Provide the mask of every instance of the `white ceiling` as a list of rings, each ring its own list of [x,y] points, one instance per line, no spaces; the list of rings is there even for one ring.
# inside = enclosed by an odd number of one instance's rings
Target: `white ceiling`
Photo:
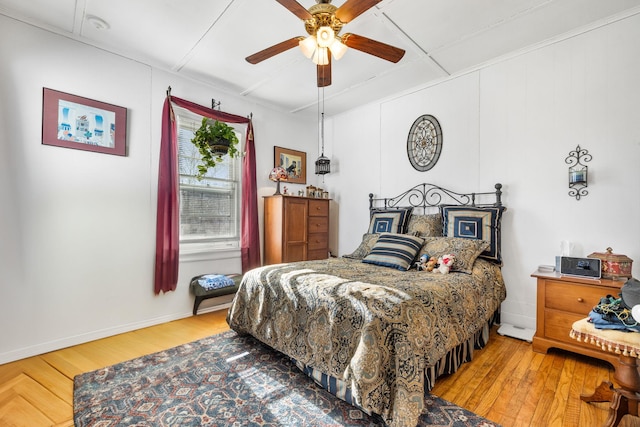
[[[292,113],[317,112],[316,66],[295,48],[252,66],[243,58],[293,36],[306,36],[303,22],[274,0],[0,0],[0,13],[45,29],[124,56],[204,82],[227,93],[233,93]],[[343,31],[361,35],[407,50],[405,55],[397,65],[350,48],[341,61],[333,61],[332,83],[324,92],[326,114],[330,115],[468,70],[499,57],[560,37],[580,33],[601,24],[640,12],[640,0],[385,0],[344,26]],[[109,29],[97,29],[87,17],[99,17],[108,23]],[[315,4],[315,0],[298,0],[306,9]],[[345,0],[334,0],[334,5],[341,6]]]

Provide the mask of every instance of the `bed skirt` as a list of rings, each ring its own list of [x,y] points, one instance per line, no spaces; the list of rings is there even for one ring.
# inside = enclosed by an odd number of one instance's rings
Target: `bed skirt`
[[[475,349],[481,349],[485,347],[489,340],[490,327],[500,322],[500,308],[494,313],[487,323],[473,334],[471,338],[450,350],[446,355],[433,365],[425,368],[425,395],[432,389],[435,384],[436,379],[444,375],[452,374],[458,370],[461,365],[472,360]],[[351,390],[344,381],[328,375],[313,368],[303,364],[294,359],[292,360],[300,370],[315,381],[320,386],[337,397],[358,408],[367,414],[372,415],[367,411],[360,407],[353,399]]]

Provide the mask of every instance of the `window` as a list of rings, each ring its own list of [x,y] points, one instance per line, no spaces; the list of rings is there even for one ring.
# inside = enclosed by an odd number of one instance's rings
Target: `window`
[[[180,244],[199,245],[206,249],[239,248],[240,218],[240,172],[241,166],[240,157],[231,158],[227,155],[223,156],[223,161],[208,171],[206,176],[201,180],[196,179],[197,166],[200,162],[199,150],[190,142],[196,130],[200,125],[202,117],[175,107],[178,123],[177,129],[178,135],[179,179],[180,193],[179,197],[180,211]],[[242,135],[237,131],[239,141],[243,140]]]

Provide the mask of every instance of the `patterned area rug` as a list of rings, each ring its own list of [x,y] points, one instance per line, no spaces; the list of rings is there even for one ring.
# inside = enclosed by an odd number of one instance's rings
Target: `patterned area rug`
[[[304,374],[285,356],[265,346],[250,336],[239,336],[233,330],[194,342],[95,371],[76,376],[74,380],[74,420],[76,426],[277,426],[384,426],[379,418],[372,417],[323,390]],[[427,412],[421,418],[419,426],[464,426],[491,427],[498,425],[430,394],[426,399]]]

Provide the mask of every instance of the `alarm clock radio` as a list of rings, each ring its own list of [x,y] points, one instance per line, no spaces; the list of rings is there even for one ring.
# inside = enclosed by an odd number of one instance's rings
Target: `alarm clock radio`
[[[601,260],[596,258],[581,258],[560,256],[562,257],[556,257],[556,270],[565,275],[571,275],[596,279],[600,279],[601,275]]]

